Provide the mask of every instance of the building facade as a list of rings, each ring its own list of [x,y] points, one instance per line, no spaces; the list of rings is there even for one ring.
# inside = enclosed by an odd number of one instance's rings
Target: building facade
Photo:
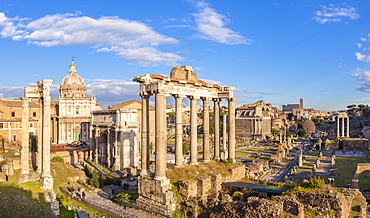
[[[86,94],[87,89],[83,79],[77,74],[76,66],[73,59],[72,63],[69,67],[69,74],[65,76],[60,85],[59,93],[59,97],[52,102],[52,106],[55,114],[52,115],[52,139],[53,143],[69,143],[76,141],[89,142],[89,133],[87,128],[82,132],[81,123],[90,122],[91,118],[91,112],[94,110],[101,110],[100,105],[96,103],[96,97],[87,97]]]
[[[11,148],[22,143],[22,103],[21,99],[10,99],[2,98],[0,101],[0,137],[4,139],[7,145]],[[40,110],[39,108],[39,104],[37,100],[31,100],[29,103],[29,116],[30,114],[29,123],[29,135],[38,135],[39,115]]]
[[[93,110],[90,128],[91,130],[91,138],[90,147],[92,151],[92,157],[93,161],[113,170],[121,170],[125,168],[139,166],[139,160],[140,154],[139,149],[140,147],[138,141],[139,137],[138,110],[134,109],[107,109],[94,111]]]

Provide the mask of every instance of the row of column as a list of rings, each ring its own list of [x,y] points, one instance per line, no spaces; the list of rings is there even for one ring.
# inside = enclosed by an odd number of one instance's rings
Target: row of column
[[[345,137],[343,136],[349,137],[349,117],[337,117],[337,137]],[[344,132],[345,128],[345,122],[347,119],[346,126],[346,136]],[[341,124],[341,129],[340,126],[340,122]]]
[[[162,180],[166,179],[165,173],[167,164],[166,145],[167,145],[166,134],[166,94],[159,92],[155,93],[155,180]],[[145,93],[141,93],[142,101],[142,116],[141,125],[142,151],[141,155],[142,167],[142,175],[148,175],[149,171],[149,100],[151,94]],[[182,124],[182,102],[183,96],[174,93],[176,114],[175,137],[175,166],[181,166],[184,162],[183,158],[182,147],[183,143],[182,139],[183,135]],[[197,99],[193,96],[188,96],[190,103],[190,164],[198,164],[197,147]],[[210,139],[209,124],[209,98],[205,97],[200,98],[203,102],[203,161],[208,162],[210,159],[210,148],[209,143]],[[228,121],[229,125],[228,140],[228,158],[235,159],[235,98],[228,98]],[[214,159],[219,160],[220,158],[220,99],[218,98],[213,98],[214,106]],[[223,137],[226,138],[226,134],[224,133]]]

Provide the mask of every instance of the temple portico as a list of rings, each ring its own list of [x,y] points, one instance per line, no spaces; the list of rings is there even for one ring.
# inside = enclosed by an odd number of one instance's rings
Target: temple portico
[[[212,100],[214,105],[214,154],[213,159],[220,160],[220,101],[225,98],[228,103],[228,121],[229,127],[227,149],[228,147],[228,155],[225,159],[230,158],[235,160],[235,100],[233,96],[234,87],[222,87],[218,85],[210,85],[201,80],[198,80],[197,74],[193,72],[192,67],[188,66],[183,66],[180,68],[173,68],[168,78],[161,75],[151,75],[147,74],[134,78],[135,81],[140,83],[140,90],[139,94],[142,99],[141,143],[142,148],[141,153],[141,178],[139,181],[139,193],[138,204],[144,207],[150,207],[160,210],[166,214],[173,210],[173,193],[169,194],[168,186],[170,183],[166,176],[167,161],[166,118],[166,99],[169,95],[175,99],[175,166],[179,167],[183,165],[184,161],[182,150],[183,125],[182,116],[182,100],[187,98],[190,102],[190,164],[198,164],[197,124],[197,104],[198,100],[203,102],[203,161],[208,162],[211,158],[209,140],[210,142],[209,119],[209,101]],[[149,100],[151,96],[155,96],[155,164],[154,181],[149,178],[149,145],[148,139],[149,127]],[[163,192],[159,193],[155,196],[152,193],[154,189],[158,191],[158,185]]]
[[[338,112],[340,113],[336,116],[337,128],[337,137],[345,137],[343,136],[349,137],[349,118],[346,112]],[[346,129],[346,134],[345,132]],[[346,127],[345,125],[346,123]]]

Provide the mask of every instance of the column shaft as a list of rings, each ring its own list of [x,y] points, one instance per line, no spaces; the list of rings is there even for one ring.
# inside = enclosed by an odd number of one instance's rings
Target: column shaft
[[[214,158],[215,160],[219,160],[220,158],[220,104],[219,106],[220,99],[213,99],[214,103]]]
[[[166,148],[166,141],[165,137],[166,125],[166,119],[165,115],[166,103],[165,95],[161,93],[157,93],[155,96],[155,133],[156,131],[155,140],[155,175],[155,179],[158,180],[165,180],[166,178],[166,167],[167,163]]]
[[[203,161],[208,161],[210,160],[210,156],[209,139],[209,100],[206,98],[201,99],[203,100]]]
[[[150,114],[149,107],[149,98],[150,96],[146,94],[142,94],[142,101],[141,122],[141,166],[142,170],[141,171],[141,175],[144,176],[149,174],[149,164],[150,156],[149,158],[150,153],[149,148],[149,118],[150,120],[149,112]]]
[[[229,158],[232,158],[235,162],[235,98],[232,98],[228,99],[228,109],[229,117],[228,115],[229,121],[228,119],[229,124],[229,128],[228,147],[229,151],[228,154]]]
[[[197,164],[198,160],[197,159],[197,103],[197,98],[196,100],[193,96],[189,96],[190,102],[190,164]]]
[[[22,140],[21,159],[21,174],[29,174],[29,99],[25,97],[21,98],[22,104]]]
[[[346,136],[349,137],[349,132],[350,124],[349,126],[350,120],[348,116],[347,119],[347,123]]]
[[[182,142],[183,144],[182,136],[183,138],[182,121],[182,99],[180,96],[176,95],[175,98],[176,117],[175,136],[175,165],[177,166],[181,166],[183,163],[183,148]]]
[[[345,118],[342,118],[342,123],[341,136],[345,136],[344,133],[344,126]]]

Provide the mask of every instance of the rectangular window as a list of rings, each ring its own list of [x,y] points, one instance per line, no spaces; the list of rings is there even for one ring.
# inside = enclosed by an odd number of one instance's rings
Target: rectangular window
[[[33,112],[33,117],[36,117],[36,112]]]
[[[3,129],[4,127],[4,123],[0,123],[0,129]]]
[[[15,117],[15,112],[11,112],[11,116],[14,117]]]

